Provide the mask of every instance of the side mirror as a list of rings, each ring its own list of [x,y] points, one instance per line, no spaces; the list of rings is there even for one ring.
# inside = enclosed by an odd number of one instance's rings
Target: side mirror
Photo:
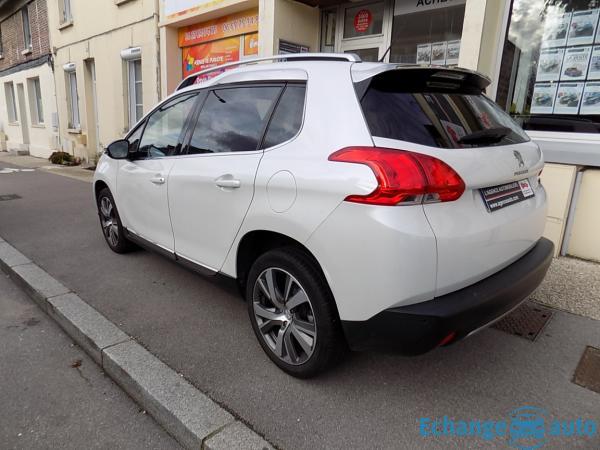
[[[117,140],[108,145],[107,149],[106,149],[109,156],[114,159],[123,159],[127,158],[129,151],[129,142],[124,139],[120,139],[122,140]]]

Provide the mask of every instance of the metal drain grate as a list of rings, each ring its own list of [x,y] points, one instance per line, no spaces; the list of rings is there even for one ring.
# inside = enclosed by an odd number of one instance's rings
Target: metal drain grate
[[[598,393],[600,393],[600,349],[589,346],[588,345],[583,353],[572,380],[574,383]]]
[[[23,198],[16,194],[3,194],[5,195],[0,195],[0,201],[5,201],[19,199]]]
[[[534,341],[549,320],[553,314],[551,310],[530,302],[526,302],[507,316],[493,325],[492,327],[504,332],[522,337],[529,340]]]

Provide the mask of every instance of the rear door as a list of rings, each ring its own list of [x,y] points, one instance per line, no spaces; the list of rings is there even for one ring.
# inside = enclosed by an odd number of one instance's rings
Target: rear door
[[[360,93],[362,107],[376,146],[400,149],[431,155],[450,165],[462,178],[467,189],[458,200],[443,203],[425,202],[423,208],[437,240],[438,265],[436,295],[441,295],[466,286],[494,273],[521,256],[541,238],[545,222],[545,193],[538,180],[543,163],[541,152],[518,125],[494,103],[481,93],[485,81],[467,72],[409,69],[391,71],[375,76]]]
[[[209,90],[196,122],[190,133],[189,143],[186,147],[185,155],[177,159],[169,177],[169,203],[177,256],[213,271],[219,270],[240,227],[254,195],[254,179],[262,155],[261,144],[267,124],[283,88],[283,84],[219,87]]]

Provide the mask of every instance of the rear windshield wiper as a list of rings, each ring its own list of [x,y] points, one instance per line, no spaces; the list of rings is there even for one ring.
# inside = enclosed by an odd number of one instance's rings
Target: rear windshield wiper
[[[495,127],[474,132],[466,135],[458,139],[458,143],[465,144],[474,144],[486,142],[490,142],[493,143],[498,142],[511,133],[513,131],[507,127]]]

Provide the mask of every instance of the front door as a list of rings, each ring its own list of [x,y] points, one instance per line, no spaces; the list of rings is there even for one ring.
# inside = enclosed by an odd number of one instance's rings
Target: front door
[[[197,93],[188,93],[169,100],[154,111],[129,137],[130,145],[132,149],[131,158],[122,163],[119,169],[117,184],[117,203],[121,217],[127,230],[171,253],[174,249],[174,238],[169,216],[169,209],[167,193],[168,184],[167,180],[174,163],[174,157],[180,152],[185,126],[197,98]]]
[[[169,204],[175,239],[175,251],[178,257],[217,272],[221,267],[249,208],[254,194],[254,179],[262,156],[261,143],[262,136],[273,107],[282,90],[282,85],[255,85],[251,86],[224,87],[209,91],[194,128],[185,154],[177,159],[169,177]]]
[[[375,62],[383,57],[387,58],[386,51],[389,45],[390,39],[392,7],[393,3],[387,0],[369,1],[358,3],[350,3],[340,6],[338,12],[338,23],[342,24],[337,33],[338,51],[345,53],[355,53],[364,61]]]

